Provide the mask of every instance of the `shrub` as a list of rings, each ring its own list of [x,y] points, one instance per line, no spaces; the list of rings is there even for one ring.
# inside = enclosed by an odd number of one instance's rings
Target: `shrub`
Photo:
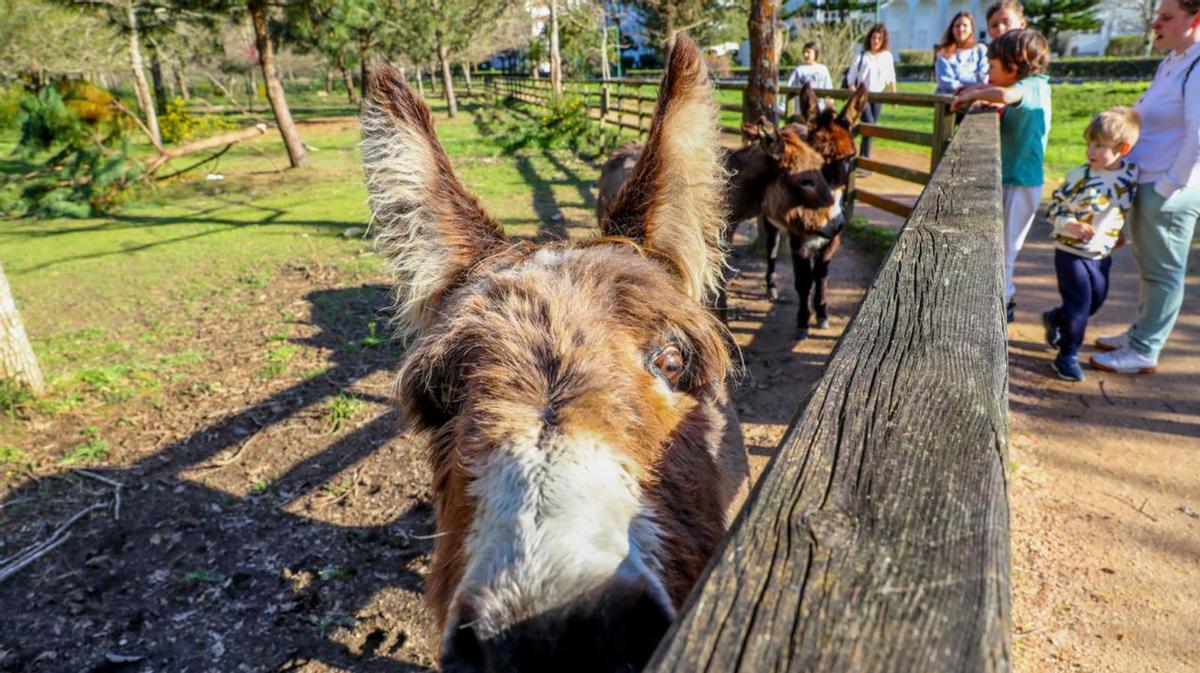
[[[125,119],[114,107],[115,98],[109,93],[85,82],[69,83],[43,89],[38,95],[26,93],[21,96],[21,133],[15,152],[18,157],[28,160],[41,159],[38,170],[7,182],[0,189],[0,209],[19,212],[41,218],[58,217],[85,217],[104,210],[115,203],[123,190],[142,175],[143,165],[131,159]]]
[[[13,84],[5,87],[0,87],[0,131],[4,131],[17,128],[19,123],[20,107],[20,100],[24,92],[22,87],[18,84]]]
[[[1105,49],[1105,56],[1144,56],[1145,52],[1145,35],[1119,35],[1111,37]]]
[[[1054,58],[1050,63],[1049,76],[1056,79],[1107,80],[1152,80],[1162,58],[1096,57]],[[933,69],[926,65],[896,65],[897,76],[902,79],[932,81]]]
[[[185,101],[179,96],[167,102],[164,114],[159,117],[160,132],[164,143],[176,143],[199,137],[211,135],[216,132],[230,129],[234,127],[233,123],[217,115],[193,115],[187,110]]]
[[[898,63],[902,65],[919,65],[932,67],[934,60],[934,52],[932,48],[930,49],[910,49],[900,50],[898,56],[899,56]]]
[[[482,122],[486,132],[501,139],[504,146],[510,150],[530,146],[546,149],[564,149],[587,154],[591,156],[603,156],[616,146],[620,137],[613,128],[602,129],[588,114],[584,100],[575,96],[565,96],[535,108],[535,115],[521,119],[511,115],[502,115],[502,109],[498,107],[490,108]],[[503,106],[511,110],[525,109],[522,103],[510,99]]]

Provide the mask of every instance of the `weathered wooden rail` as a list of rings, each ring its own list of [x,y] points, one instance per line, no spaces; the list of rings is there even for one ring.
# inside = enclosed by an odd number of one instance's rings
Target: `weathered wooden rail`
[[[837,345],[825,372],[791,425],[766,472],[646,671],[790,671],[823,672],[1006,671],[1010,669],[1009,551],[1006,479],[1007,431],[1007,360],[1002,298],[1003,267],[998,126],[995,115],[970,116],[948,148],[859,309]]]
[[[925,147],[931,152],[929,172],[873,159],[861,158],[856,161],[858,167],[912,183],[926,185],[939,162],[954,132],[955,116],[949,109],[953,98],[945,95],[910,93],[879,93],[870,95],[869,102],[930,109],[931,131],[926,132],[862,123],[858,129],[863,135]],[[565,90],[583,99],[590,115],[602,124],[610,124],[642,134],[648,131],[657,98],[659,79],[619,79],[564,82]],[[545,105],[551,96],[549,80],[507,75],[487,75],[483,81],[493,94],[503,94],[531,104]],[[852,174],[846,201],[846,211],[852,215],[855,201],[861,201],[884,211],[908,218],[912,209],[908,204],[859,187]],[[788,114],[796,111],[798,88],[781,86],[779,92],[785,99]],[[746,91],[746,82],[734,80],[718,80],[718,90]],[[849,90],[816,90],[819,97],[843,100],[850,98]],[[743,103],[720,103],[721,111],[742,114]],[[722,124],[721,132],[741,136],[741,126]]]

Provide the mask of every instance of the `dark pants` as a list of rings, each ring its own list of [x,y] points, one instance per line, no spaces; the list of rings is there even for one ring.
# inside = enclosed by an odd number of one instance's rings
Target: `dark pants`
[[[882,103],[869,103],[864,109],[861,118],[862,123],[876,124],[881,114],[882,107]],[[863,135],[861,139],[860,151],[859,156],[869,158],[871,151],[871,137]]]
[[[1107,297],[1109,282],[1109,273],[1112,263],[1111,256],[1100,260],[1091,259],[1055,249],[1055,268],[1062,305],[1054,310],[1052,319],[1060,332],[1059,357],[1075,357],[1083,341],[1088,319],[1100,309]]]

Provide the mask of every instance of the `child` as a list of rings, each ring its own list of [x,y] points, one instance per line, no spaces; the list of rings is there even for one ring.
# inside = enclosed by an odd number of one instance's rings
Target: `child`
[[[1022,29],[1028,27],[1022,3],[1018,0],[1001,0],[990,6],[986,13],[987,28],[989,39],[994,40],[1006,32],[1013,29]]]
[[[956,97],[951,109],[957,110],[976,101],[1003,106],[1001,121],[1001,155],[1003,206],[1006,234],[1006,312],[1008,321],[1013,322],[1015,309],[1013,274],[1016,259],[1035,216],[1041,197],[1044,179],[1043,162],[1051,121],[1051,94],[1046,73],[1049,62],[1049,51],[1046,39],[1035,29],[1014,29],[1000,35],[988,47],[990,85],[963,91]]]
[[[828,69],[824,64],[818,63],[819,51],[817,44],[813,42],[807,42],[802,49],[802,64],[797,66],[790,75],[786,83],[787,87],[801,87],[807,82],[813,89],[833,89],[833,83]],[[826,106],[826,101],[822,99],[818,101],[818,109],[823,110]]]
[[[1111,253],[1116,246],[1125,222],[1125,213],[1132,206],[1138,178],[1138,167],[1124,159],[1138,139],[1140,125],[1137,113],[1129,107],[1115,107],[1096,116],[1083,134],[1087,142],[1087,163],[1070,171],[1062,186],[1054,192],[1047,214],[1054,226],[1055,266],[1062,305],[1042,314],[1047,343],[1060,351],[1052,366],[1061,379],[1081,382],[1084,377],[1076,354],[1083,340],[1088,318],[1102,306],[1107,294]]]

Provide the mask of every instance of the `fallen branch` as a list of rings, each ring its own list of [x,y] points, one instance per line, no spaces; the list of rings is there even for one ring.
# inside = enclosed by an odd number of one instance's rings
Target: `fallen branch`
[[[119,521],[120,517],[121,501],[121,492],[124,484],[90,471],[82,469],[77,469],[73,471],[77,474],[100,482],[109,485],[114,488],[114,520]]]
[[[159,153],[163,152],[163,147],[161,143],[140,118],[119,100],[114,99],[112,105],[118,110],[131,118]]]
[[[222,134],[205,138],[167,149],[161,151],[159,155],[149,160],[146,165],[147,174],[152,174],[168,161],[187,155],[214,149],[234,144],[264,134],[268,128],[268,124],[260,123],[253,126]]]
[[[0,584],[4,581],[59,546],[66,542],[72,536],[67,531],[71,526],[84,516],[94,510],[104,507],[108,504],[101,501],[77,513],[60,526],[51,536],[44,541],[30,546],[13,557],[11,562],[0,568]]]
[[[205,158],[186,167],[173,172],[167,175],[154,177],[156,180],[163,181],[173,178],[195,169],[207,163],[217,160],[231,148],[232,144],[225,146],[217,152]]]
[[[1135,511],[1141,514],[1150,520],[1157,523],[1158,519],[1145,511],[1144,509],[1150,498],[1146,498],[1140,507],[1131,502],[1112,494],[1104,493],[1109,497],[1129,507]]]

